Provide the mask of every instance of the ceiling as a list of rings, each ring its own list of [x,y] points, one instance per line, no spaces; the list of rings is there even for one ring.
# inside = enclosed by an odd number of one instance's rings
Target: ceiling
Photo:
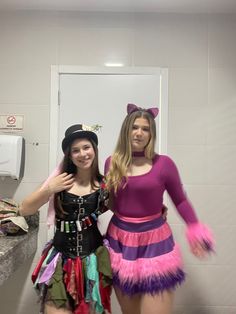
[[[0,10],[55,10],[63,11],[65,10],[74,11],[105,12],[149,12],[172,13],[236,13],[236,0],[0,0]]]

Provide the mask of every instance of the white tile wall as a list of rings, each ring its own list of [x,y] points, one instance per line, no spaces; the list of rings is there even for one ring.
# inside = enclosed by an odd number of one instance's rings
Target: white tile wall
[[[133,34],[133,30],[129,28],[119,26],[118,27],[111,25],[107,27],[102,26],[98,27],[92,23],[91,25],[85,20],[85,25],[81,27],[81,19],[75,16],[64,24],[60,25],[59,32],[60,34],[58,42],[59,46],[58,53],[59,51],[58,60],[59,64],[83,64],[103,66],[107,62],[117,62],[122,63],[125,65],[131,65]],[[97,54],[93,54],[95,50]]]
[[[206,176],[205,172],[206,166],[206,147],[203,145],[194,145],[193,143],[190,145],[169,145],[169,154],[171,155],[178,167],[183,184],[206,184]]]
[[[219,67],[215,67],[209,68],[209,91],[208,89],[209,97],[209,104],[210,108],[215,107],[218,111],[222,107],[226,106],[227,111],[225,112],[227,113],[229,109],[232,109],[232,104],[236,102],[235,89],[236,67],[233,63],[231,66]]]
[[[216,145],[212,146],[206,146],[206,183],[212,185],[216,184],[225,185],[234,185],[235,187],[236,181],[236,172],[234,171],[235,167],[236,153],[236,145],[221,146]]]
[[[169,153],[178,165],[185,188],[193,204],[202,220],[210,225],[216,235],[217,245],[217,254],[209,259],[201,262],[190,255],[184,236],[184,226],[169,202],[168,219],[173,228],[176,239],[181,245],[188,275],[186,284],[177,290],[175,314],[236,314],[235,295],[236,291],[234,283],[235,273],[236,207],[235,195],[236,173],[235,169],[236,151],[236,91],[235,87],[236,77],[236,16],[227,15],[127,14],[56,12],[18,12],[12,13],[0,12],[0,113],[17,113],[25,115],[25,125],[23,134],[26,140],[26,170],[23,182],[0,181],[0,194],[14,198],[19,201],[44,180],[48,173],[50,84],[50,65],[55,64],[94,65],[101,66],[107,61],[122,62],[128,66],[164,66],[169,68]],[[46,205],[42,210],[37,254],[25,266],[18,270],[0,290],[1,314],[31,314],[38,313],[37,299],[30,281],[30,275],[46,239]],[[121,314],[116,299],[113,297],[114,314]]]
[[[231,67],[236,65],[235,53],[236,47],[235,34],[236,22],[235,15],[225,14],[227,15],[215,16],[210,16],[208,19],[208,23],[209,57],[210,55],[209,62],[209,67],[214,68],[223,67]]]
[[[49,104],[50,90],[50,68],[49,64],[33,65],[25,63],[27,64],[11,65],[0,65],[0,70],[1,74],[0,81],[1,89],[0,102],[4,104],[18,104],[29,105],[33,106]],[[1,45],[5,45],[2,42]]]
[[[205,222],[214,226],[225,226],[229,227],[235,225],[235,219],[231,219],[234,217],[234,208],[236,208],[236,198],[232,196],[235,194],[235,185],[206,185],[208,186],[200,185],[187,185],[186,188],[188,195],[197,209],[199,216],[203,218]]]
[[[153,14],[147,15],[140,14],[135,18],[134,39],[134,65],[142,65],[151,66],[159,64],[169,67],[202,67],[207,67],[207,20],[200,16],[188,15],[183,16],[174,14],[168,15],[158,15]]]
[[[4,18],[1,22],[0,36],[3,49],[0,50],[0,64],[6,64],[10,66],[14,65],[18,68],[20,64],[24,66],[30,65],[31,70],[33,65],[41,65],[54,64],[57,56],[58,32],[57,28],[58,26],[57,14],[42,12],[35,15],[31,15],[26,12],[10,13],[4,12]],[[44,83],[44,80],[40,79],[40,83]],[[28,79],[26,75],[24,79]],[[29,77],[31,77],[32,73]],[[46,79],[45,75],[44,79]]]
[[[207,103],[208,87],[208,68],[203,66],[204,67],[195,67],[193,64],[193,67],[188,67],[170,68],[169,75],[169,105],[171,109],[182,107],[199,108],[206,108]]]
[[[49,124],[49,108],[48,104],[46,105],[42,105],[39,103],[31,104],[33,103],[25,104],[18,104],[14,102],[9,104],[7,103],[1,103],[1,113],[8,114],[13,114],[17,112],[18,114],[23,113],[24,117],[23,126],[23,131],[18,133],[25,138],[27,144],[34,146],[37,146],[37,142],[38,143],[48,144]]]
[[[205,145],[207,136],[207,116],[206,114],[207,108],[203,106],[193,106],[186,104],[188,105],[176,106],[172,106],[169,115],[169,130],[168,128],[169,134],[168,141],[169,145],[189,145],[191,146],[194,142],[194,145]],[[178,125],[178,128],[175,126]]]

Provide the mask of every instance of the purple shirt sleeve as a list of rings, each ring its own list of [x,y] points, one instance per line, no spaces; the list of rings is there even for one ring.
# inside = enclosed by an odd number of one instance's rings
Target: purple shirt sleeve
[[[162,168],[162,177],[164,181],[165,185],[165,187],[175,206],[178,212],[183,219],[187,224],[195,223],[199,221],[193,207],[188,199],[183,187],[179,174],[178,170],[175,164],[169,157],[165,156],[165,164]]]

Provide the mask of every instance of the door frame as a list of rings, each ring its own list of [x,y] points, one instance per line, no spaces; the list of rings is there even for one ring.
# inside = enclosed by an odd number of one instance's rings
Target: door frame
[[[84,66],[62,65],[51,65],[51,86],[50,109],[50,130],[49,153],[49,172],[52,172],[57,163],[57,153],[58,137],[59,117],[60,93],[60,75],[67,74],[93,74],[97,75],[108,74],[113,75],[118,74],[149,75],[160,75],[160,97],[158,106],[160,110],[159,117],[159,128],[158,132],[159,140],[159,151],[162,155],[167,153],[168,119],[168,68],[152,67],[100,67]]]

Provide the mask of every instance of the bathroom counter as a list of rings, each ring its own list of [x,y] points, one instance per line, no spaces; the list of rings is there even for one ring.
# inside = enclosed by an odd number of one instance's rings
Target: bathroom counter
[[[29,258],[35,253],[37,248],[37,244],[38,228],[39,218],[38,214],[31,216],[26,218],[27,222],[29,226],[29,230],[26,234],[14,236],[1,236],[0,239],[0,285],[2,285],[11,275],[14,272]]]

